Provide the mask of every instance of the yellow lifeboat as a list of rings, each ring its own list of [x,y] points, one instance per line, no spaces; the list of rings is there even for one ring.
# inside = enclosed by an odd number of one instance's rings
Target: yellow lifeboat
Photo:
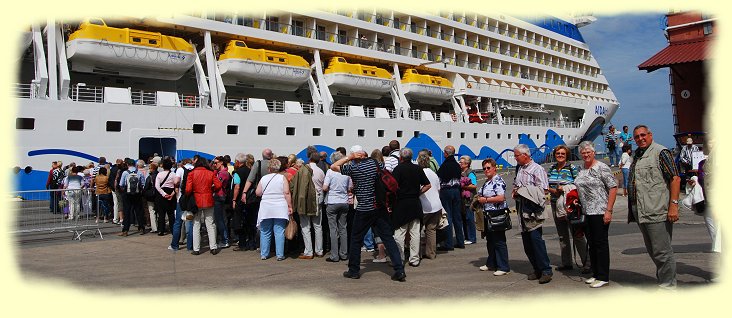
[[[224,53],[219,56],[218,65],[224,84],[279,90],[294,91],[307,82],[310,72],[310,66],[303,57],[283,52],[260,49],[248,48],[244,41],[232,40],[227,43]]]
[[[343,57],[333,57],[329,62],[324,74],[326,82],[332,94],[337,94],[361,97],[365,98],[378,99],[389,93],[394,84],[391,74],[384,69],[374,66],[348,63]]]
[[[163,35],[157,32],[151,32],[126,28],[116,28],[107,26],[103,20],[98,18],[89,18],[82,22],[79,29],[70,35],[66,45],[68,59],[72,62],[72,70],[87,73],[100,73],[168,80],[178,80],[194,65],[194,49],[192,45],[181,38],[172,36]]]
[[[420,74],[414,69],[409,68],[405,71],[402,77],[401,84],[403,92],[408,98],[416,100],[423,103],[432,104],[440,104],[454,95],[454,90],[451,82],[444,77]]]

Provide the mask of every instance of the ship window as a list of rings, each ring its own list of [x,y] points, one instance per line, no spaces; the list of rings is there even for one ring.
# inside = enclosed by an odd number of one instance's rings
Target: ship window
[[[258,135],[267,135],[267,133],[268,127],[266,126],[258,126]]]
[[[413,134],[414,137],[417,138],[419,136],[420,132],[421,131],[414,131]]]
[[[235,44],[238,47],[247,47],[245,43],[244,42],[236,41]]]
[[[16,129],[33,130],[34,130],[35,118],[16,118]]]
[[[321,134],[321,128],[313,128],[312,131],[312,135],[315,136],[320,136]]]
[[[378,130],[377,132],[377,136],[380,137],[384,137],[385,133],[385,131],[383,130]]]
[[[238,133],[238,125],[227,125],[227,134],[233,135],[237,135]]]
[[[508,139],[511,139],[512,138],[512,134],[508,134]]]
[[[67,120],[67,130],[70,131],[83,131],[84,129],[84,121],[82,120]]]
[[[474,133],[473,136],[474,139],[477,139],[478,137],[478,133]]]
[[[561,139],[564,139],[564,135],[561,135]]]
[[[490,139],[490,133],[486,133],[485,136],[486,139]]]
[[[446,138],[447,137],[448,138],[452,138],[452,132],[447,132]]]
[[[358,137],[364,137],[365,135],[365,130],[363,129],[358,129],[357,132]]]
[[[497,135],[497,139],[501,139],[501,135],[499,132]]]
[[[193,133],[196,134],[205,134],[205,124],[193,124]]]
[[[397,138],[401,138],[403,135],[403,131],[399,130],[396,132]]]
[[[113,132],[121,132],[121,121],[107,121],[106,124],[106,131]]]
[[[538,133],[536,136],[536,140],[539,140],[540,138]]]
[[[465,137],[465,132],[461,132],[460,134],[460,138],[464,139]]]
[[[281,62],[285,62],[285,59],[283,58],[279,58],[280,63]]]
[[[344,132],[344,129],[336,129],[336,136],[343,136]]]
[[[286,127],[286,135],[290,136],[294,136],[295,134],[295,127]]]
[[[270,61],[273,61],[273,57],[268,57],[266,58]]]
[[[149,40],[147,41],[151,44],[157,44],[157,40]]]
[[[133,42],[140,43],[141,41],[141,39],[139,38],[134,38],[133,36],[132,40]]]

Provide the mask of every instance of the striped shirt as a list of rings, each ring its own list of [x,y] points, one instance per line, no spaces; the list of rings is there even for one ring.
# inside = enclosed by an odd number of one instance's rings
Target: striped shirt
[[[574,164],[569,163],[564,165],[561,169],[557,169],[557,165],[555,164],[551,166],[548,172],[548,180],[549,184],[556,185],[564,185],[573,183],[578,174],[580,169]]]
[[[391,172],[393,171],[395,167],[399,164],[399,158],[398,160],[399,154],[399,149],[396,149],[391,152],[388,156],[384,158],[385,165],[385,169]]]
[[[514,188],[517,188],[527,186],[535,186],[540,187],[545,190],[548,189],[548,181],[547,172],[540,165],[536,163],[533,160],[525,165],[519,167],[514,180]]]
[[[376,201],[375,198],[375,184],[377,177],[377,161],[373,159],[369,158],[358,162],[354,161],[341,167],[341,174],[352,177],[354,187],[353,191],[358,202],[355,210],[363,212],[375,210]],[[384,164],[379,162],[378,164],[381,169],[384,169]]]

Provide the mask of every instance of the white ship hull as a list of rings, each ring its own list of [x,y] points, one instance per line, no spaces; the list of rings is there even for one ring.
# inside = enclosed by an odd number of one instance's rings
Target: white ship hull
[[[251,87],[278,90],[294,91],[307,82],[310,73],[308,68],[281,65],[256,61],[230,58],[218,61],[218,64],[224,84],[232,86],[237,84]]]
[[[335,95],[343,95],[356,96],[366,98],[377,99],[388,94],[393,86],[394,81],[389,79],[377,78],[370,77],[345,73],[332,73],[324,75],[326,82],[331,93]]]
[[[194,65],[194,54],[189,52],[177,51],[110,42],[101,40],[75,39],[67,43],[67,55],[72,64],[72,70],[85,73],[100,72],[105,72],[124,76],[149,78],[165,80],[178,80]]]

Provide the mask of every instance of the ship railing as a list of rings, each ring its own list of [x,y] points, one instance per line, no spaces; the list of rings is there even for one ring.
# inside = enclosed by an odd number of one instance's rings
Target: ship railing
[[[71,96],[71,100],[79,102],[83,102],[104,103],[104,87],[96,86],[88,86],[83,83],[78,83],[70,90]]]
[[[37,92],[36,85],[31,83],[32,84],[15,83],[15,97],[18,98],[24,98],[29,99],[36,98],[37,94]]]
[[[473,81],[467,82],[475,89],[494,92],[531,97],[542,99],[551,99],[557,101],[563,101],[578,104],[583,104],[587,102],[587,100],[570,96],[567,96],[558,94],[534,91],[527,89],[518,88],[486,83],[480,83]]]
[[[20,240],[67,238],[81,241],[84,236],[90,234],[103,238],[101,230],[102,227],[119,228],[114,224],[104,225],[104,211],[108,211],[109,219],[111,223],[112,200],[105,201],[95,194],[95,189],[56,189],[52,190],[17,191],[8,193],[10,198],[6,202],[15,216],[15,220],[10,232]]]
[[[132,104],[136,105],[157,106],[157,97],[155,92],[147,92],[140,90],[131,90]]]
[[[531,126],[549,127],[556,128],[580,128],[580,122],[576,121],[564,121],[553,119],[526,118],[503,117],[503,125]],[[497,123],[497,118],[490,121]]]

